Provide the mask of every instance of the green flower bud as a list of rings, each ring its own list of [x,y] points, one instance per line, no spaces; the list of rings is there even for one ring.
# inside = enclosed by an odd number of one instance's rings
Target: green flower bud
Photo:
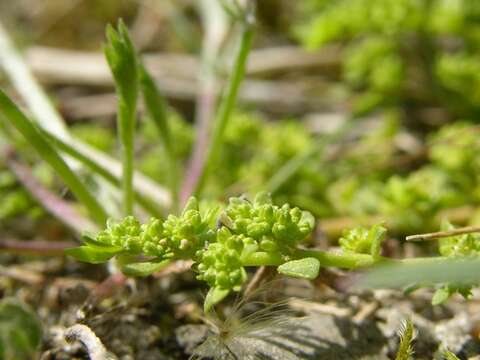
[[[299,242],[309,235],[314,227],[314,221],[313,217],[310,213],[303,211],[298,208],[291,208],[287,203],[281,207],[273,205],[270,197],[267,193],[262,193],[257,195],[253,203],[243,198],[231,198],[225,212],[233,225],[231,230],[236,234],[241,234],[255,239],[262,250],[275,252],[278,251],[287,252],[297,246]]]
[[[369,229],[358,227],[345,232],[343,236],[339,239],[339,243],[343,250],[349,252],[368,254],[379,257],[381,249],[381,242],[385,239],[386,229],[380,225],[374,225]]]
[[[236,235],[231,233],[227,228],[223,227],[217,233],[217,241],[210,243],[205,250],[197,252],[196,256],[198,264],[197,268],[198,274],[197,278],[207,282],[209,286],[227,290],[239,291],[247,278],[246,272],[242,265],[241,257],[246,249],[252,249],[252,244],[256,244],[254,240],[243,235]]]
[[[480,255],[480,235],[473,233],[469,234],[464,234],[458,235],[442,238],[438,240],[439,246],[439,251],[442,256],[453,257],[458,257]],[[441,228],[445,231],[454,229],[454,226],[448,222],[443,222]]]
[[[137,254],[142,251],[142,244],[141,233],[142,235],[141,225],[137,219],[132,216],[128,216],[120,222],[115,222],[112,220],[107,221],[107,228],[96,236],[96,240],[101,243],[106,245],[115,246],[123,248],[126,253]]]

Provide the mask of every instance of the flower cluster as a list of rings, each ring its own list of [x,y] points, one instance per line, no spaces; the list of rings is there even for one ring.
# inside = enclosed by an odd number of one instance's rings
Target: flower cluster
[[[217,232],[217,241],[211,244],[204,250],[198,252],[197,256],[198,264],[197,269],[199,274],[196,278],[207,282],[209,286],[226,290],[230,290],[239,291],[247,276],[242,263],[242,257],[256,251],[258,247],[255,240],[244,235],[233,235],[227,228],[223,227]]]
[[[260,193],[256,197],[253,203],[243,198],[231,198],[228,206],[226,209],[227,221],[230,228],[234,234],[243,234],[254,239],[258,244],[260,250],[268,252],[280,252],[284,253],[291,249],[295,248],[301,240],[305,239],[312,231],[314,227],[314,221],[313,217],[309,212],[303,211],[296,207],[292,209],[287,203],[281,207],[273,205],[270,196],[265,193]]]
[[[169,215],[165,222],[155,219],[151,219],[149,223],[145,224],[142,238],[144,255],[158,257],[164,259],[176,258],[179,259],[187,259],[192,258],[199,249],[203,248],[206,243],[213,240],[215,236],[214,231],[209,228],[208,222],[205,218],[201,216],[196,199],[191,197],[181,216]]]
[[[118,255],[118,262],[123,272],[129,275],[144,276],[160,269],[172,260],[179,259],[188,259],[193,260],[198,279],[206,282],[211,287],[205,303],[206,309],[219,301],[231,291],[239,291],[247,278],[245,267],[254,264],[281,266],[278,271],[288,275],[312,279],[318,272],[320,264],[317,259],[298,259],[297,244],[310,234],[314,226],[313,216],[309,213],[285,204],[281,208],[273,204],[268,194],[258,194],[253,203],[243,198],[231,198],[229,204],[219,217],[219,208],[215,206],[205,213],[201,213],[196,198],[191,198],[180,216],[171,215],[164,221],[154,218],[142,225],[136,218],[129,216],[119,222],[108,221],[106,229],[102,231],[94,238],[85,237],[85,245],[67,252],[83,261],[100,263]]]
[[[129,216],[118,222],[108,220],[106,229],[97,234],[96,239],[88,239],[85,245],[70,252],[74,256],[85,261],[95,262],[99,259],[107,259],[117,255],[124,255],[133,256],[144,255],[160,261],[172,259],[192,259],[196,252],[204,247],[206,243],[215,239],[215,232],[209,227],[211,212],[201,216],[196,199],[191,198],[180,216],[171,215],[164,221],[154,218],[145,224],[141,224],[134,216]]]
[[[384,239],[387,230],[382,226],[377,224],[368,229],[366,228],[358,227],[345,232],[339,240],[339,244],[344,251],[349,252],[365,254],[369,254],[373,256],[380,256],[381,244]]]
[[[117,247],[130,254],[138,254],[142,252],[142,226],[136,218],[132,216],[128,216],[120,222],[115,222],[111,220],[108,221],[106,229],[102,231],[97,235],[96,240],[99,243],[108,246]]]

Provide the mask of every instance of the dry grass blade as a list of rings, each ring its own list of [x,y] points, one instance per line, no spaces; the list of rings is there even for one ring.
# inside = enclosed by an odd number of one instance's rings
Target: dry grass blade
[[[448,230],[430,233],[418,234],[407,236],[406,239],[408,241],[431,240],[458,235],[460,235],[480,232],[480,226],[469,226],[467,227],[459,228]]]

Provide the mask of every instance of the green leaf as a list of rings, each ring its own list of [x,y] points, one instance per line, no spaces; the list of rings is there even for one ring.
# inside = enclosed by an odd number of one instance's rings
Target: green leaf
[[[415,283],[427,286],[432,286],[437,284],[443,286],[435,293],[432,303],[437,304],[442,303],[452,294],[457,292],[467,298],[471,296],[471,286],[478,285],[479,281],[478,274],[480,271],[480,257],[462,259],[458,258],[454,259],[438,257],[430,258],[416,258],[400,260],[386,260],[382,265],[378,265],[367,273],[355,284],[355,288],[393,288],[404,287],[409,285]]]
[[[278,267],[277,270],[280,273],[288,276],[307,279],[315,279],[318,275],[320,268],[320,262],[318,259],[309,257],[311,258],[305,258],[303,259],[290,261],[283,264]]]
[[[199,211],[199,206],[198,202],[196,198],[192,196],[192,197],[189,198],[182,212],[182,216],[185,215],[186,212],[190,210],[194,210]]]
[[[52,145],[62,152],[77,160],[96,174],[115,186],[121,186],[121,179],[119,176],[113,175],[111,171],[103,166],[102,164],[95,160],[95,156],[88,156],[80,151],[74,146],[53,134],[41,129],[39,129],[46,138],[51,141]],[[150,212],[150,214],[156,216],[154,217],[162,218],[163,214],[153,202],[153,201],[145,196],[137,189],[135,192],[136,199],[140,205]]]
[[[444,287],[437,289],[432,298],[432,305],[438,305],[443,303],[448,300],[451,295],[450,291],[445,287]]]
[[[103,225],[107,218],[106,212],[96,199],[87,189],[78,177],[69,167],[56,151],[37,128],[18,108],[8,97],[4,92],[0,90],[0,116],[0,120],[8,121],[23,135],[31,146],[33,146],[38,153],[56,172],[80,202],[86,206],[93,219]]]
[[[371,247],[370,254],[375,257],[376,257],[380,256],[381,250],[381,245],[385,237],[387,230],[386,228],[379,224],[376,224],[371,228],[369,232],[369,236],[371,243]]]
[[[139,78],[138,74],[137,57],[132,43],[129,37],[127,29],[123,22],[119,20],[117,32],[113,27],[109,25],[106,32],[108,42],[104,49],[107,60],[114,78],[117,92],[119,99],[117,119],[118,136],[121,145],[123,170],[122,174],[123,196],[123,203],[125,215],[129,215],[133,214],[134,197],[133,187],[134,159],[134,138],[136,122],[136,107],[138,95],[138,86]]]
[[[146,109],[157,128],[164,145],[168,159],[168,172],[170,180],[170,189],[173,195],[174,203],[176,202],[178,190],[178,172],[176,155],[175,154],[171,132],[168,121],[167,104],[159,89],[156,85],[154,80],[148,72],[144,65],[139,61],[140,84]]]
[[[120,253],[123,249],[118,247],[112,247],[104,246],[104,247],[88,245],[77,247],[64,250],[66,254],[73,257],[77,260],[94,264],[104,263],[116,255]]]
[[[125,264],[120,267],[122,271],[125,275],[137,277],[144,277],[156,272],[160,270],[172,262],[169,260],[164,260],[160,261],[140,262]]]
[[[221,301],[229,294],[230,290],[228,289],[223,289],[216,287],[214,287],[209,290],[205,299],[204,305],[204,309],[205,313],[209,312],[212,308],[215,305]]]
[[[444,359],[447,360],[460,360],[455,354],[448,350],[445,350],[442,354]]]
[[[13,360],[25,360],[35,358],[34,354],[40,343],[42,335],[42,327],[34,312],[26,305],[16,299],[10,298],[0,301],[0,359]]]

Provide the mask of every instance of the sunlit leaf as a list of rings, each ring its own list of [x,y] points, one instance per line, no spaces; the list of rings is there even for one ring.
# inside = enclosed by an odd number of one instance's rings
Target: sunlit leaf
[[[278,267],[278,272],[288,276],[309,279],[315,279],[318,275],[320,268],[320,261],[315,258],[305,258],[303,259],[290,261],[283,264]]]

